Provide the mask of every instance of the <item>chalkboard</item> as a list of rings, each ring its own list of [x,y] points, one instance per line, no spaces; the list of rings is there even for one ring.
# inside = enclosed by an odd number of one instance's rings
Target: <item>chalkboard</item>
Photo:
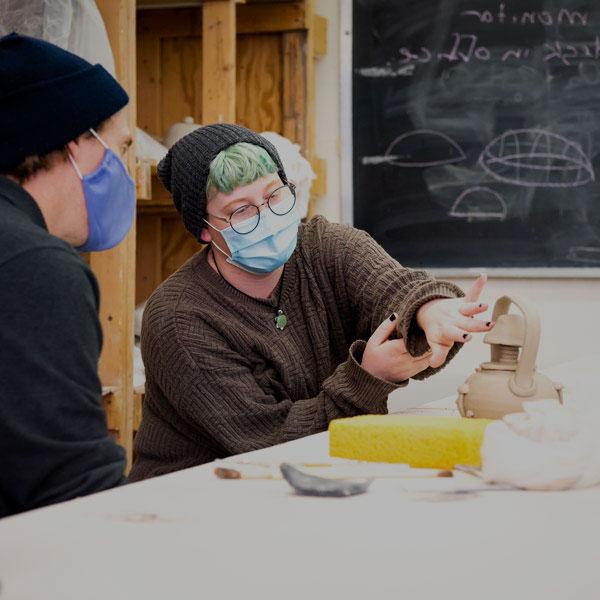
[[[407,266],[437,268],[497,267],[502,268],[549,267],[600,267],[600,0],[549,0],[353,0],[353,133],[354,225],[371,233],[393,256]]]

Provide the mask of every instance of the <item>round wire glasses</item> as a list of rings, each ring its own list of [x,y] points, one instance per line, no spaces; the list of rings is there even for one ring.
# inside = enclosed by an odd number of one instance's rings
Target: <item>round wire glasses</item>
[[[276,216],[283,216],[287,214],[294,208],[296,201],[295,187],[292,183],[288,183],[281,186],[271,192],[265,201],[259,205],[248,204],[240,207],[233,211],[228,218],[212,216],[217,219],[228,223],[236,233],[243,235],[248,234],[255,230],[260,221],[261,208],[266,205]]]

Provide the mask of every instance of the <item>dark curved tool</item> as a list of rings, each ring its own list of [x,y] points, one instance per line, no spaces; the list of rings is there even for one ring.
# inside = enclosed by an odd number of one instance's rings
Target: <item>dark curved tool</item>
[[[367,491],[373,479],[350,481],[344,481],[334,480],[305,473],[288,463],[281,463],[280,469],[284,478],[294,489],[298,493],[304,495],[327,497],[343,497],[361,494]]]

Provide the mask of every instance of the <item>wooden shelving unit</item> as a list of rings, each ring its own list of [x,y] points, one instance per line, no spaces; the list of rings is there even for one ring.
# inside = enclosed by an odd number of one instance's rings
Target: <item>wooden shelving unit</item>
[[[312,196],[318,197],[325,192],[325,163],[317,158],[314,147],[314,60],[327,51],[327,21],[315,14],[313,0],[290,1],[278,0],[208,0],[204,1],[126,0],[96,0],[105,23],[115,58],[118,79],[130,94],[129,121],[132,132],[136,126],[161,139],[171,125],[191,115],[197,123],[237,122],[259,131],[276,131],[299,144],[317,174]],[[185,230],[167,192],[147,165],[136,163],[133,151],[127,165],[138,181],[138,207],[137,226],[120,246],[111,251],[91,255],[90,262],[99,280],[101,291],[101,318],[105,342],[100,364],[109,429],[126,450],[130,461],[133,437],[141,418],[142,389],[133,389],[133,369],[132,358],[134,305],[146,299],[156,287],[199,249],[198,244]]]

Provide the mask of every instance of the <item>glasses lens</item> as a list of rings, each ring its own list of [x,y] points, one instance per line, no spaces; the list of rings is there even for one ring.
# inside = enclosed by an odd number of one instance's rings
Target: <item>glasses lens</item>
[[[295,204],[295,195],[289,186],[282,186],[274,191],[269,197],[268,204],[272,212],[281,216],[290,212]]]
[[[233,212],[230,219],[230,223],[233,230],[240,234],[246,234],[252,232],[257,227],[259,220],[259,210],[256,206],[250,205],[245,205]]]

